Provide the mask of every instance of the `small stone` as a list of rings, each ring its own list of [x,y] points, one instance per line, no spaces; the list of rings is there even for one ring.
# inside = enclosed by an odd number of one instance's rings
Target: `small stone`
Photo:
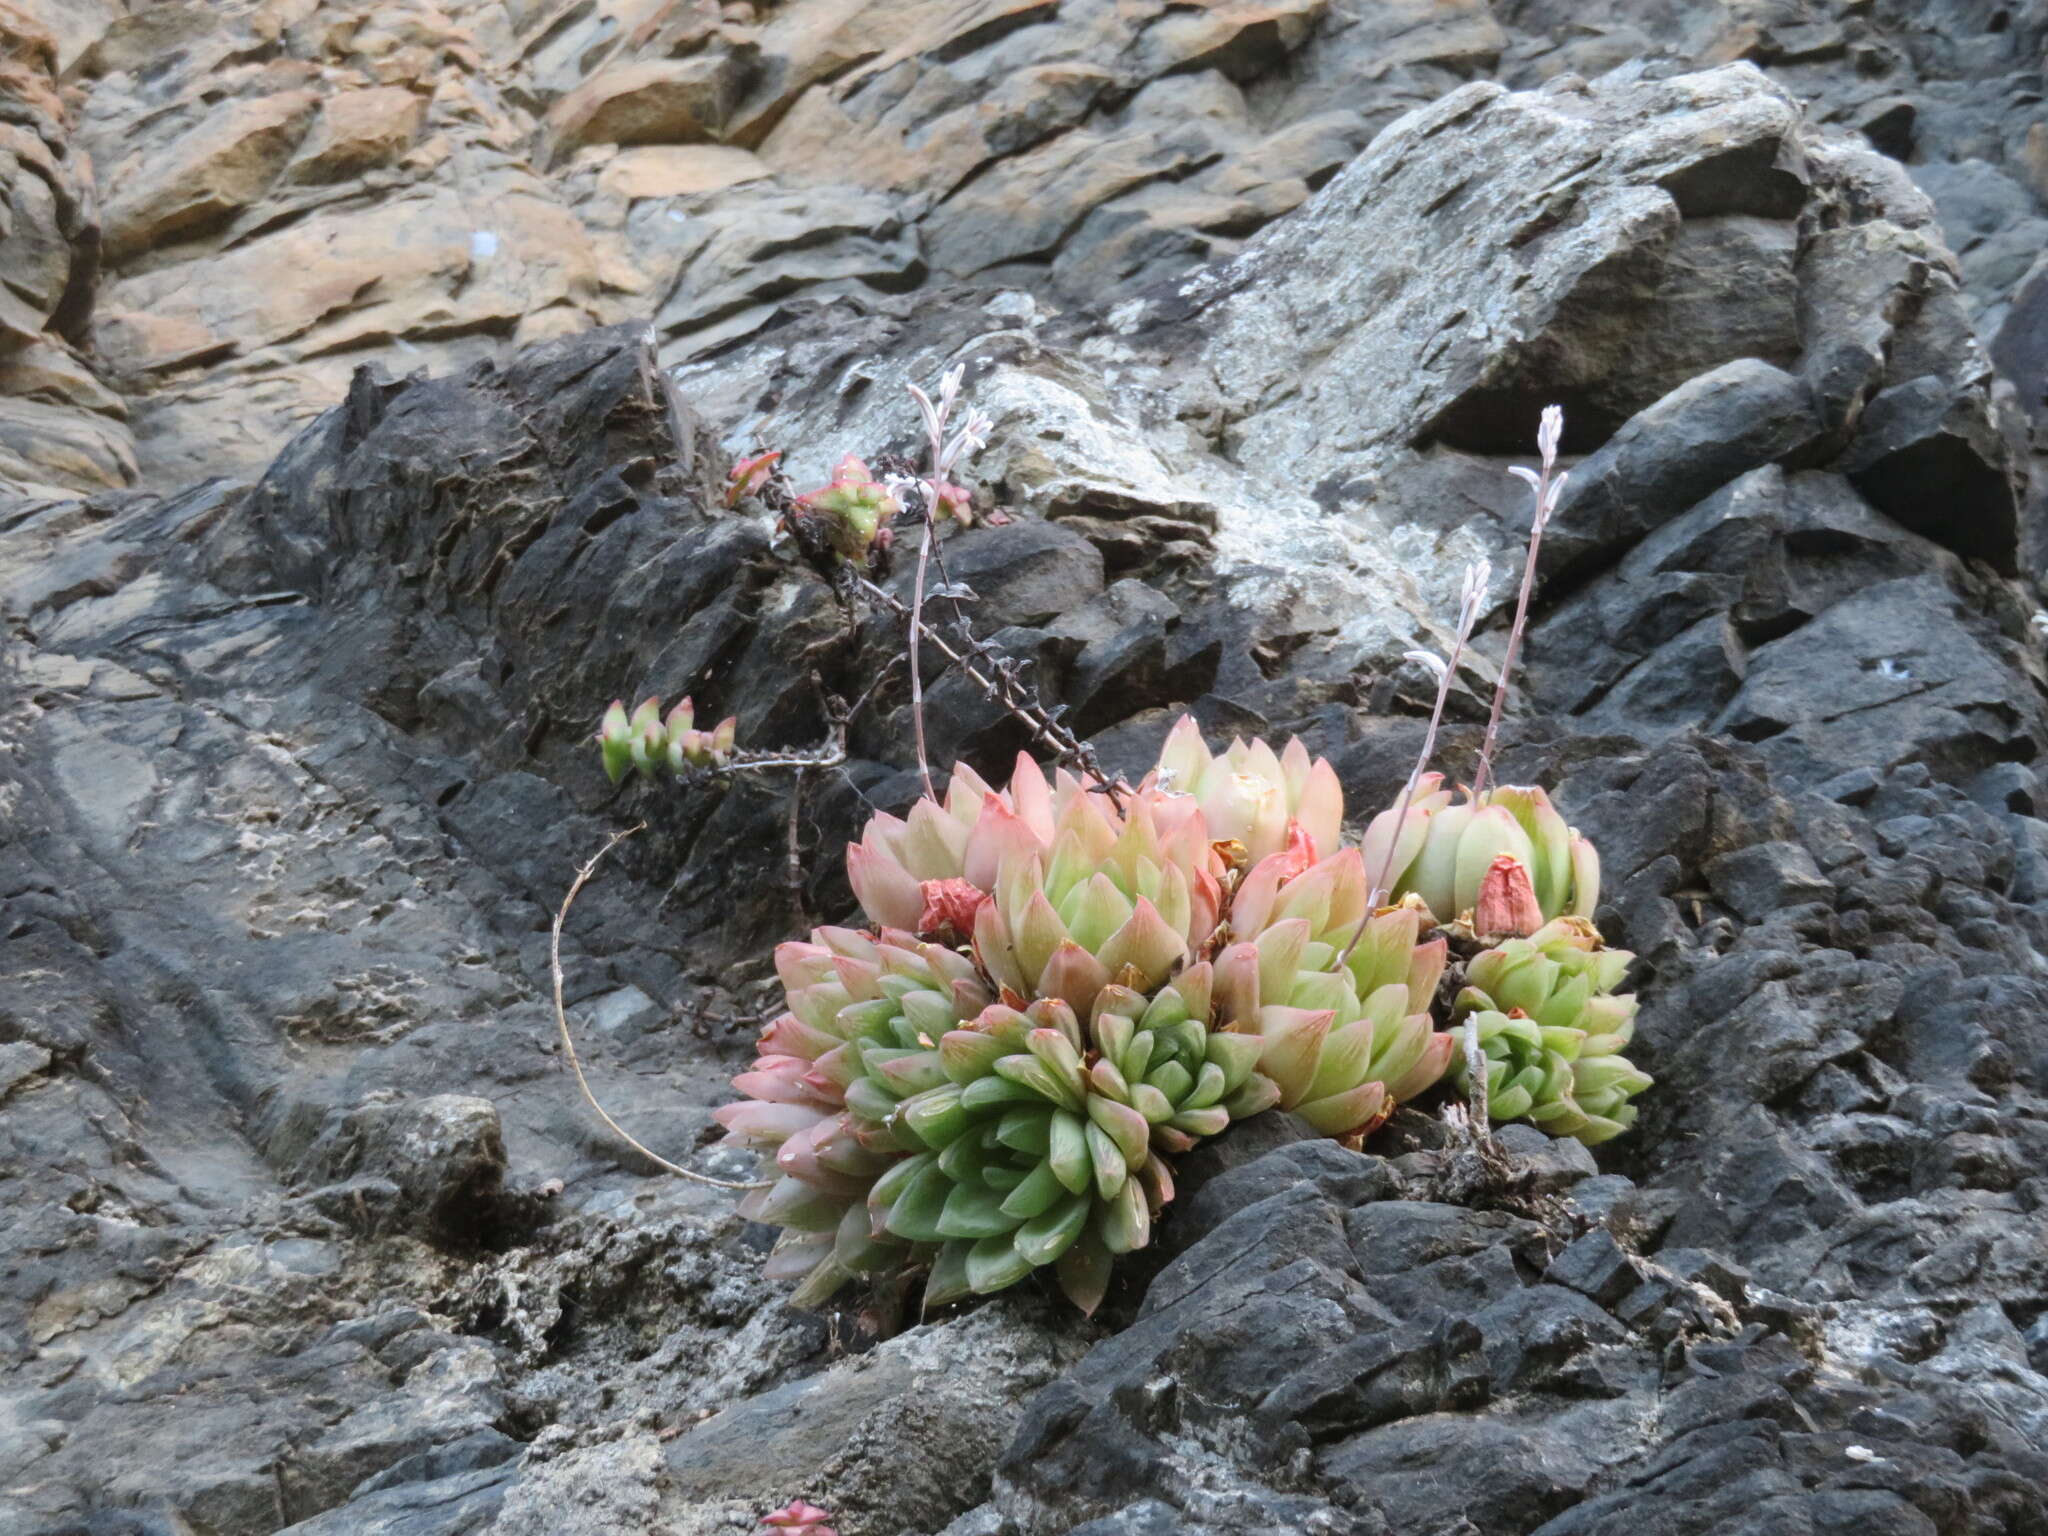
[[[1495,1139],[1512,1159],[1516,1176],[1521,1185],[1532,1193],[1555,1194],[1571,1190],[1579,1181],[1599,1172],[1592,1151],[1573,1137],[1552,1137],[1533,1125],[1512,1123],[1495,1128]]]
[[[1885,780],[1879,768],[1864,765],[1844,771],[1816,786],[1816,793],[1840,803],[1855,805],[1865,805],[1876,793]]]
[[[32,1042],[19,1040],[0,1044],[0,1100],[4,1100],[15,1087],[40,1073],[50,1065],[52,1058],[47,1050]]]
[[[1611,1308],[1640,1284],[1642,1278],[1630,1258],[1605,1229],[1597,1229],[1571,1241],[1545,1269],[1544,1280],[1579,1292],[1603,1307]]]

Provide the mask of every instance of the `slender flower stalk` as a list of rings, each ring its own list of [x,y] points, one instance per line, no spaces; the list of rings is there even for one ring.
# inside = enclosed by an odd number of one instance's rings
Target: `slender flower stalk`
[[[931,458],[931,472],[924,482],[923,531],[915,574],[908,643],[909,647],[915,748],[925,796],[934,796],[926,738],[920,654],[922,615],[930,557],[937,532],[935,514],[946,494],[948,473],[956,463],[983,445],[992,424],[986,415],[972,411],[950,441],[945,430],[964,376],[964,365],[957,364],[943,375],[936,403],[916,384],[907,386],[925,423]]]
[[[1562,406],[1550,405],[1542,411],[1538,436],[1541,471],[1532,471],[1524,466],[1513,466],[1509,472],[1531,484],[1534,495],[1532,524],[1517,605],[1496,687],[1471,791],[1472,802],[1477,804],[1486,789],[1509,684],[1517,660],[1534,583],[1541,537],[1569,476],[1554,471],[1563,420]]]
[[[1438,684],[1430,720],[1416,763],[1407,779],[1393,819],[1394,834],[1374,872],[1365,908],[1338,962],[1346,965],[1364,934],[1370,918],[1388,893],[1401,832],[1417,787],[1431,760],[1451,685],[1482,608],[1491,573],[1490,563],[1482,558],[1467,569],[1461,589],[1458,625],[1448,662],[1426,650],[1409,651],[1405,656],[1436,672]]]

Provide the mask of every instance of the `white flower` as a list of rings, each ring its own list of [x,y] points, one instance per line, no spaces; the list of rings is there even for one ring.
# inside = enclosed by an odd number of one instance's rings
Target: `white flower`
[[[1461,640],[1468,638],[1476,624],[1484,603],[1491,576],[1490,561],[1480,559],[1467,568],[1462,582],[1459,611],[1459,635]]]
[[[1416,649],[1403,652],[1404,658],[1428,669],[1440,682],[1448,675],[1448,664],[1436,653],[1422,649]]]

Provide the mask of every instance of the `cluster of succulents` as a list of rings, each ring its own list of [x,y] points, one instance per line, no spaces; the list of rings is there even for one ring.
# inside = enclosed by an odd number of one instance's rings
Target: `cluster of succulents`
[[[877,813],[847,852],[848,880],[874,928],[824,927],[776,952],[789,1009],[766,1028],[753,1066],[734,1080],[744,1099],[716,1111],[731,1144],[759,1151],[774,1177],[742,1202],[744,1215],[784,1228],[768,1266],[813,1305],[853,1277],[922,1269],[928,1305],[1001,1290],[1043,1267],[1084,1311],[1101,1302],[1115,1257],[1142,1247],[1174,1191],[1173,1159],[1236,1121],[1277,1106],[1351,1145],[1459,1065],[1463,1021],[1476,1018],[1497,1120],[1525,1116],[1555,1133],[1600,1140],[1626,1126],[1645,1078],[1621,1059],[1634,1003],[1613,993],[1631,957],[1604,947],[1577,907],[1597,900],[1597,867],[1540,791],[1498,788],[1481,807],[1457,806],[1432,783],[1402,816],[1396,901],[1377,903],[1371,865],[1391,840],[1390,811],[1361,845],[1344,842],[1342,793],[1333,770],[1295,741],[1278,754],[1259,741],[1212,754],[1187,720],[1172,731],[1156,770],[1135,787],[1088,784],[1022,757],[1001,791],[961,764],[940,795],[919,798],[903,817]],[[1475,924],[1471,909],[1496,885],[1561,915],[1523,930]],[[1455,941],[1471,958],[1453,1010],[1437,1004]]]
[[[686,696],[664,718],[657,698],[649,697],[629,715],[622,701],[614,700],[604,714],[597,735],[606,774],[615,785],[632,771],[651,779],[663,770],[678,774],[690,769],[722,768],[730,762],[736,746],[736,717],[729,717],[710,730],[696,728],[693,702]]]
[[[1296,739],[1279,752],[1257,739],[1212,752],[1191,718],[1175,724],[1152,771],[1136,786],[1046,772],[1024,754],[1001,790],[962,764],[900,817],[877,813],[846,852],[846,875],[872,927],[821,927],[775,954],[788,1008],[760,1036],[756,1061],[733,1080],[742,1098],[715,1111],[729,1144],[759,1153],[768,1177],[742,1200],[743,1215],[782,1229],[767,1266],[811,1306],[856,1277],[923,1273],[928,1306],[999,1291],[1043,1268],[1084,1312],[1102,1302],[1116,1257],[1144,1247],[1175,1190],[1173,1160],[1238,1121],[1277,1107],[1350,1146],[1449,1076],[1497,1121],[1517,1119],[1593,1144],[1623,1132],[1649,1079],[1626,1059],[1636,1000],[1617,991],[1633,956],[1604,946],[1591,920],[1601,893],[1599,857],[1539,788],[1489,784],[1491,758],[1543,532],[1566,477],[1555,469],[1562,416],[1543,414],[1534,513],[1528,561],[1472,789],[1455,791],[1428,766],[1460,657],[1487,603],[1488,566],[1468,571],[1449,659],[1411,651],[1437,674],[1437,697],[1419,759],[1398,797],[1348,842],[1338,774]],[[877,474],[849,453],[824,487],[796,496],[768,451],[733,466],[726,504],[758,497],[781,513],[807,563],[829,577],[887,560],[893,519],[907,506],[970,521],[971,498],[949,478],[992,430],[978,411],[952,424],[963,373],[954,368],[933,398],[912,387],[931,448],[930,472]],[[699,732],[686,699],[665,721],[651,698],[630,716],[615,702],[598,735],[610,778],[733,761],[733,721]],[[769,1521],[793,1528],[824,1513],[796,1503]]]

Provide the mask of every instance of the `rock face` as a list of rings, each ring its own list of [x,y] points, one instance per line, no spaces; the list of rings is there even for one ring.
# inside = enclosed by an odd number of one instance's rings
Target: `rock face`
[[[161,492],[222,472],[253,479],[288,437],[340,397],[357,363],[442,372],[591,325],[654,320],[670,363],[710,356],[827,298],[864,313],[891,294],[1023,290],[1048,310],[1111,302],[1233,256],[1268,222],[1297,208],[1400,114],[1483,80],[1521,92],[1626,67],[1656,76],[1743,59],[1765,69],[1819,123],[1874,143],[1932,198],[1961,266],[1938,280],[1982,338],[2025,353],[2036,306],[2019,297],[2048,228],[2048,137],[2037,124],[2042,20],[1971,0],[1857,4],[1488,4],[1485,0],[1229,3],[868,0],[219,0],[6,0],[0,31],[8,269],[21,271],[0,318],[0,481],[89,492],[138,480]],[[1599,434],[1701,370],[1704,353],[1779,363],[1796,348],[1789,221],[1802,204],[1797,166],[1769,160],[1771,107],[1681,187],[1668,260],[1589,270],[1576,304],[1657,304],[1691,342],[1655,340],[1610,391],[1598,337],[1533,334],[1494,358],[1507,395],[1547,373]],[[1938,429],[1948,397],[1896,405],[1922,485],[1943,483],[1985,450],[1969,420]],[[1582,222],[1601,200],[1559,161],[1517,188],[1476,173],[1464,201],[1521,199],[1524,224]],[[1903,318],[1897,306],[1848,310],[1828,330],[1853,349]],[[1493,420],[1483,387],[1442,425],[1455,444]],[[1638,246],[1671,219],[1646,200],[1631,216]],[[1432,332],[1444,369],[1470,365],[1470,350]],[[1426,200],[1401,211],[1449,233]],[[1958,437],[1962,467],[1926,439]],[[1900,252],[1916,282],[1925,253]]]
[[[118,356],[152,478],[225,471],[169,494],[54,473],[50,437],[17,437],[31,494],[0,501],[0,934],[0,1534],[733,1531],[801,1493],[852,1536],[1194,1533],[2016,1532],[2047,1524],[2048,823],[2033,768],[2048,740],[2025,417],[2038,299],[2015,254],[2029,144],[2010,60],[2039,60],[2039,27],[1887,5],[1832,12],[1519,6],[887,7],[124,5],[105,0],[14,23],[45,159],[11,150],[7,363]],[[789,781],[613,791],[587,739],[605,699],[689,692],[754,745],[809,745],[901,648],[890,622],[853,616],[716,489],[737,447],[776,443],[800,470],[917,444],[901,386],[959,362],[995,426],[976,484],[1014,519],[946,539],[978,621],[1121,769],[1146,763],[1180,705],[1222,730],[1303,731],[1365,813],[1405,774],[1421,734],[1405,647],[1437,635],[1466,560],[1500,573],[1442,757],[1455,772],[1474,752],[1526,505],[1506,474],[1553,390],[1568,403],[1573,485],[1553,529],[1503,774],[1549,785],[1604,854],[1603,930],[1639,955],[1644,1122],[1598,1155],[1511,1131],[1512,1182],[1482,1180],[1431,1116],[1407,1113],[1361,1157],[1266,1118],[1186,1161],[1182,1199],[1091,1325],[1030,1290],[877,1338],[887,1298],[793,1313],[724,1191],[654,1175],[586,1112],[554,1046],[547,926],[576,864],[638,820],[566,925],[564,991],[595,1091],[658,1152],[720,1179],[746,1171],[703,1145],[768,990],[766,946],[851,904],[832,855],[869,809],[913,793],[907,688],[886,680],[793,807],[804,878],[788,881]],[[992,767],[1022,743],[957,672],[929,677],[932,755]],[[117,435],[123,410],[20,394],[3,403]],[[1735,65],[1602,71],[1663,49]],[[1829,133],[1820,117],[1859,124],[1912,169]]]

